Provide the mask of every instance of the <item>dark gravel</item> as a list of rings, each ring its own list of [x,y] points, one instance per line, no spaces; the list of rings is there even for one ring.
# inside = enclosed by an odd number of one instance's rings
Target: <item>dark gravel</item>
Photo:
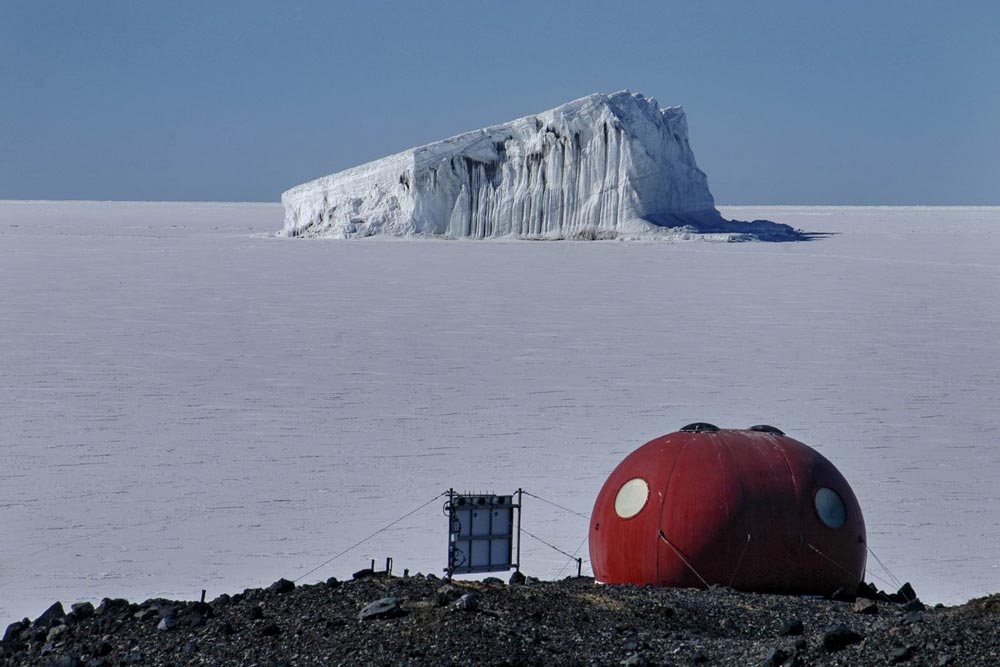
[[[378,576],[349,581],[294,587],[287,580],[232,596],[223,595],[209,603],[151,600],[138,604],[106,599],[99,605],[52,606],[37,619],[10,624],[0,643],[0,666],[43,665],[70,667],[221,665],[259,666],[336,665],[717,665],[721,666],[886,665],[993,667],[1000,665],[1000,594],[971,601],[958,607],[919,608],[924,606],[879,600],[876,611],[857,612],[853,603],[796,597],[739,593],[724,588],[705,591],[629,586],[597,585],[587,578],[509,585],[496,581],[447,583],[435,577],[416,576],[404,578]]]

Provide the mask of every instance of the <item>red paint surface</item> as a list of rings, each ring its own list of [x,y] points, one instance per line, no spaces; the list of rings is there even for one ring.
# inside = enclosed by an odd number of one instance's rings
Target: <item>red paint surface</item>
[[[829,461],[810,447],[787,436],[746,430],[724,430],[703,433],[677,432],[654,439],[630,454],[608,477],[594,505],[589,537],[591,560],[596,579],[601,582],[690,587],[719,584],[747,591],[828,595],[840,590],[853,595],[864,574],[866,561],[865,528],[860,506],[847,481]],[[638,477],[647,481],[651,493],[645,507],[634,517],[622,520],[615,511],[615,498],[623,483]],[[842,528],[828,528],[817,515],[813,495],[823,486],[838,493],[846,507],[846,520]],[[670,544],[658,537],[661,530]]]

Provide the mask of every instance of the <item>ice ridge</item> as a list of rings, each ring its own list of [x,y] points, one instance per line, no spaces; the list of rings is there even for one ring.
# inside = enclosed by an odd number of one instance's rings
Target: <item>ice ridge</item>
[[[505,237],[534,239],[650,237],[666,235],[714,234],[723,238],[793,238],[796,232],[788,226],[764,221],[741,223],[724,220],[716,209],[705,173],[698,168],[689,143],[686,116],[681,106],[660,108],[655,99],[623,90],[612,94],[592,94],[547,111],[414,148],[297,186],[281,194],[285,215],[281,236],[349,238],[379,235],[485,239]]]

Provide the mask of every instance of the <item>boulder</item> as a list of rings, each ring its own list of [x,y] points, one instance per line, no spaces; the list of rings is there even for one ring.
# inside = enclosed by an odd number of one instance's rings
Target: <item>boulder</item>
[[[95,609],[92,603],[88,601],[73,603],[71,606],[71,611],[76,615],[78,619],[83,619],[88,618],[94,614]]]
[[[849,646],[863,641],[863,636],[847,627],[842,625],[838,625],[829,628],[824,632],[822,640],[824,649],[829,652],[833,652],[841,650]]]
[[[282,578],[271,584],[268,589],[271,593],[282,594],[290,592],[295,589],[295,585],[292,581]]]
[[[56,625],[51,628],[48,632],[46,638],[46,643],[52,643],[59,640],[59,639],[67,630],[67,625]]]
[[[19,639],[22,632],[30,627],[31,624],[29,619],[25,618],[25,619],[9,624],[2,639],[5,642],[15,641]]]
[[[362,621],[389,618],[394,618],[402,615],[405,613],[401,608],[397,598],[393,597],[387,597],[375,601],[365,606],[359,613],[358,619]]]
[[[853,612],[857,614],[868,615],[874,615],[878,613],[878,608],[875,601],[867,598],[860,598],[855,601],[853,608]]]
[[[474,592],[470,592],[463,595],[454,603],[454,608],[465,611],[476,611],[479,607],[479,596]]]
[[[61,602],[55,602],[40,615],[34,622],[32,627],[39,628],[39,627],[46,628],[61,624],[66,615]]]

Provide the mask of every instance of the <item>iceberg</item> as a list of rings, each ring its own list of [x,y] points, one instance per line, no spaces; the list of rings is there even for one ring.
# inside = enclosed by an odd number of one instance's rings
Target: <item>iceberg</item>
[[[476,239],[503,238],[537,239],[686,238],[697,236],[722,240],[792,240],[800,233],[788,226],[767,221],[742,222],[725,220],[717,210],[704,172],[699,169],[689,143],[686,115],[680,106],[661,108],[655,99],[623,90],[612,94],[592,94],[547,111],[414,148],[296,186],[283,193],[284,227],[278,234],[289,237],[351,238],[377,236],[407,237],[412,236]]]

